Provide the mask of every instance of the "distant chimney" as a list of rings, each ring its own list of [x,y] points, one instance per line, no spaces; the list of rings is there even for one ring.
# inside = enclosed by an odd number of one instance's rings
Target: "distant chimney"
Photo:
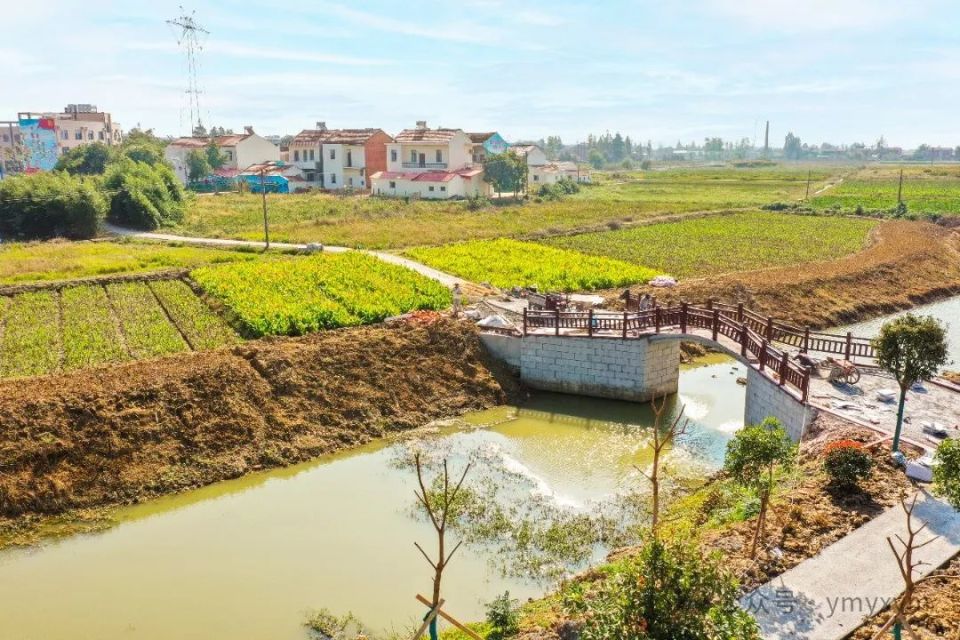
[[[316,124],[316,129],[320,131],[326,131],[327,129],[326,123],[323,121],[317,121]]]
[[[427,123],[425,120],[421,120],[416,122],[416,129],[419,130],[423,130],[427,129]]]
[[[252,126],[244,126],[244,130],[247,135],[252,135],[254,134],[254,130]]]

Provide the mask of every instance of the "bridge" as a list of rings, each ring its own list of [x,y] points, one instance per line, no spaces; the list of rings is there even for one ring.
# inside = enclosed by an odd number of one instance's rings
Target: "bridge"
[[[876,354],[868,338],[814,331],[764,316],[741,306],[710,302],[699,305],[688,303],[627,312],[597,311],[524,310],[521,336],[482,335],[485,344],[495,354],[520,370],[521,377],[531,388],[644,402],[655,396],[675,393],[679,387],[680,341],[699,342],[728,353],[748,367],[745,423],[755,423],[772,414],[781,420],[796,440],[817,413],[809,402],[811,370],[792,359],[790,349],[804,353],[836,356],[865,366],[874,363]]]

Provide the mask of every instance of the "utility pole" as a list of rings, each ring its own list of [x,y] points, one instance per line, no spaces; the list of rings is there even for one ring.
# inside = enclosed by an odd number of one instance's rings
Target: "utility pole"
[[[265,170],[261,167],[260,174],[260,183],[262,195],[263,217],[264,223],[265,245],[265,251],[270,249],[269,231],[268,220],[267,203],[265,183]]]
[[[806,186],[806,190],[805,201],[809,199],[810,186],[811,178],[811,170],[808,169],[808,176]]]
[[[769,120],[767,120],[765,130],[764,153],[765,160],[769,154]]]
[[[903,169],[901,168],[899,176],[898,195],[898,205],[902,203],[902,197],[903,175]]]

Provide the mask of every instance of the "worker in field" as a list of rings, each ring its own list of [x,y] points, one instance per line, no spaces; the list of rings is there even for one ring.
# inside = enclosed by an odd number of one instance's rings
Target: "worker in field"
[[[452,290],[453,304],[452,309],[453,317],[458,319],[459,315],[462,301],[462,291],[459,283],[455,283],[455,284]]]

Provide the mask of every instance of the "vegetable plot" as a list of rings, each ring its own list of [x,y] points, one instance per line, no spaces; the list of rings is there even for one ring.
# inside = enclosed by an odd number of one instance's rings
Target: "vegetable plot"
[[[0,360],[0,372],[5,377],[40,375],[57,369],[59,365],[60,353],[59,307],[56,292],[35,292],[21,294],[11,299],[5,299],[4,327]]]
[[[572,291],[604,289],[648,281],[659,273],[651,269],[610,258],[589,256],[579,252],[509,239],[468,242],[438,247],[412,249],[406,252],[411,257],[435,268],[475,282],[488,283],[500,288],[535,285],[542,291]]]
[[[64,369],[70,370],[108,362],[122,361],[128,357],[123,347],[115,320],[112,315],[110,302],[103,288],[99,286],[80,286],[63,289],[61,293],[61,301],[63,322]]]
[[[238,338],[225,321],[210,310],[195,294],[185,282],[178,280],[153,281],[150,286],[170,316],[193,348],[197,350],[214,348],[237,342]]]
[[[273,335],[298,335],[318,330],[372,323],[412,310],[441,309],[450,304],[450,293],[444,286],[405,268],[388,264],[374,257],[357,252],[271,260],[206,267],[195,270],[191,275],[208,293],[220,299],[246,334],[254,336]]]
[[[107,285],[107,290],[123,326],[127,344],[135,358],[148,358],[189,349],[177,329],[168,319],[146,282],[127,282]]]

